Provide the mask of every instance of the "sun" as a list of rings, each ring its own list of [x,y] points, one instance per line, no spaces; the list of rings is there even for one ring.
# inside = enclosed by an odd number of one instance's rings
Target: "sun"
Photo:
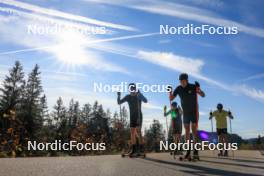
[[[71,31],[67,31],[56,35],[57,41],[58,39],[58,44],[53,47],[52,47],[51,51],[60,62],[63,62],[63,64],[75,66],[73,65],[84,65],[89,64],[88,52],[84,45],[87,41],[89,39],[83,35],[77,32]]]

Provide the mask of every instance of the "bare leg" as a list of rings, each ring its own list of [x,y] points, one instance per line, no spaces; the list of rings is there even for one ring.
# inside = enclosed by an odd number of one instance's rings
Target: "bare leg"
[[[222,138],[224,144],[228,145],[227,144],[228,142],[227,138],[227,134],[222,134],[223,138],[222,136],[223,140]],[[227,156],[228,156],[228,151],[226,149],[224,155]]]
[[[197,143],[197,135],[198,137],[197,132],[196,124],[194,123],[192,123],[192,128],[193,140],[194,144]]]
[[[185,131],[185,135],[186,143],[189,143],[190,145],[190,124],[184,124]],[[185,158],[189,158],[190,156],[190,150],[191,152],[190,148],[186,153]]]
[[[137,137],[139,141],[139,144],[143,144],[143,139],[141,131],[141,128],[139,127],[136,128]]]
[[[190,140],[190,124],[184,124],[185,132],[185,136],[186,142],[189,142]]]
[[[135,145],[136,143],[136,128],[132,128],[130,129],[131,133],[131,141],[132,145]]]

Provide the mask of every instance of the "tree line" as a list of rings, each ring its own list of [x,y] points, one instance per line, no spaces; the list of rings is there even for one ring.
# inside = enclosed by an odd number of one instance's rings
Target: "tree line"
[[[74,155],[97,154],[113,153],[122,151],[128,145],[130,136],[127,110],[124,106],[119,112],[112,113],[109,109],[105,110],[102,105],[97,101],[91,104],[87,103],[81,105],[77,100],[71,99],[68,105],[63,102],[63,98],[59,97],[52,109],[48,109],[47,98],[42,87],[40,67],[36,64],[31,72],[26,76],[23,70],[23,66],[17,60],[4,79],[1,85],[0,90],[0,157],[13,156],[38,156],[61,155]],[[48,151],[27,151],[27,141],[48,142],[52,142],[55,140],[60,140],[64,142],[71,140],[84,143],[93,142],[105,142],[107,145],[107,150],[103,152],[81,151],[66,151],[62,152]],[[158,121],[154,121],[149,129],[145,129],[145,137],[146,145],[148,150],[157,150],[157,141],[164,138],[161,125]]]

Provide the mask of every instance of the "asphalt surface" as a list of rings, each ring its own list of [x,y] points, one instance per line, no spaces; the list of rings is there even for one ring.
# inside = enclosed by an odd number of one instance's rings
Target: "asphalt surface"
[[[215,175],[220,176],[224,175],[255,176],[264,175],[264,156],[257,151],[236,151],[233,159],[232,157],[226,158],[219,158],[215,157],[216,153],[217,152],[208,151],[200,153],[201,161],[193,162],[176,160],[167,153],[157,153],[147,154],[146,159],[134,158],[123,158],[119,155],[90,156],[72,157],[46,157],[24,158],[0,158],[0,176],[76,176],[152,176],[164,176],[197,175],[197,176],[204,175]]]

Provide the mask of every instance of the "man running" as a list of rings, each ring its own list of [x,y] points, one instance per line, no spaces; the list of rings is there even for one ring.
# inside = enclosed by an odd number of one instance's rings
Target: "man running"
[[[223,109],[223,106],[220,102],[217,106],[217,110],[213,112],[210,112],[210,115],[209,120],[211,120],[214,116],[216,121],[216,126],[218,138],[218,142],[227,144],[228,143],[227,136],[227,117],[231,118],[232,119],[234,118],[231,112]],[[220,150],[220,154],[219,152],[218,156],[228,156],[228,152],[229,151],[225,150],[223,155],[223,150]]]
[[[188,76],[186,73],[182,73],[179,77],[180,85],[175,89],[173,93],[171,91],[170,94],[170,98],[171,102],[178,94],[181,100],[181,105],[183,109],[183,121],[185,130],[185,134],[186,142],[190,143],[190,125],[192,129],[193,140],[194,144],[197,142],[197,134],[198,114],[198,104],[197,99],[198,99],[197,95],[198,93],[201,97],[205,97],[205,93],[200,89],[200,86],[198,82],[195,82],[195,84],[190,84],[188,80]],[[185,158],[190,158],[190,151],[189,149],[186,153]],[[198,151],[194,149],[193,155],[198,157]]]
[[[147,103],[147,100],[139,90],[137,90],[135,83],[130,83],[128,87],[130,94],[126,95],[124,98],[120,99],[121,94],[122,93],[118,92],[117,102],[119,105],[125,102],[127,102],[129,106],[130,114],[130,127],[131,137],[132,149],[129,155],[132,156],[132,157],[137,155],[137,149],[136,145],[137,141],[138,138],[139,146],[139,151],[140,155],[144,153],[143,139],[142,136],[141,130],[143,118],[141,108],[141,104],[142,102]]]
[[[171,114],[171,125],[173,136],[174,143],[176,143],[176,144],[181,142],[182,128],[182,112],[181,107],[177,105],[177,102],[172,102],[171,107],[171,108],[167,113],[167,108],[168,107],[164,106],[164,115],[165,117]],[[175,156],[179,150],[175,150],[174,153]],[[179,153],[180,155],[180,152]]]

